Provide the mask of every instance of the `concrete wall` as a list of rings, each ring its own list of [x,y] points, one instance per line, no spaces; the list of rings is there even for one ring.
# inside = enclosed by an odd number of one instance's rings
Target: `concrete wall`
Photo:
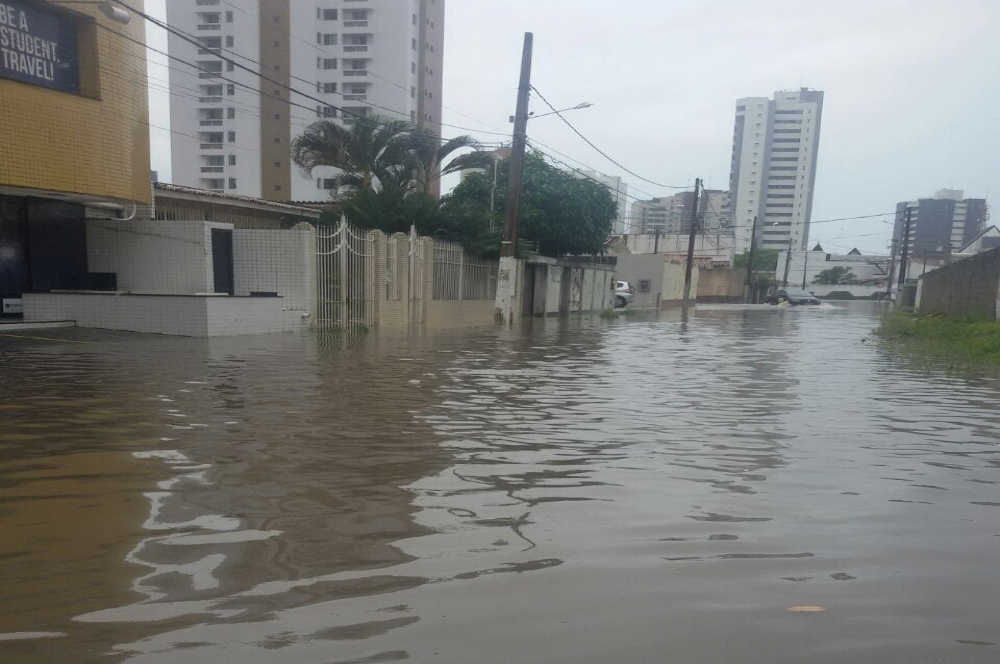
[[[156,221],[144,220],[122,221],[92,221],[87,221],[87,248],[89,272],[117,272],[118,290],[153,293],[187,294],[213,292],[211,244],[211,228],[232,228],[231,225],[199,221]]]
[[[682,305],[683,301],[686,267],[684,263],[674,262],[664,262],[659,308],[664,309]],[[700,275],[700,269],[693,265],[691,281],[691,294],[697,294]]]
[[[197,337],[274,333],[308,328],[312,320],[303,311],[287,309],[285,299],[272,297],[250,298],[222,296],[104,294],[93,293],[46,293],[24,295],[24,320],[30,321],[72,320],[80,327]]]
[[[315,232],[312,228],[288,230],[234,230],[233,243],[235,291],[236,296],[247,296],[254,292],[275,292],[283,298],[285,308],[313,313],[315,309],[316,289],[316,255]]]
[[[807,286],[806,290],[820,298],[827,297],[830,293],[837,292],[848,292],[857,298],[866,298],[883,296],[887,293],[885,288],[878,289],[875,285],[826,285],[812,284]]]
[[[637,308],[658,308],[661,295],[661,291],[659,287],[663,282],[664,256],[653,254],[635,254],[631,255],[619,255],[615,273],[617,280],[629,282],[636,290],[634,303],[630,306]],[[640,281],[649,281],[649,289],[645,291],[640,290]]]
[[[745,271],[730,269],[705,269],[699,271],[697,293],[697,300],[707,302],[737,302],[742,301],[745,285]]]
[[[925,313],[939,313],[952,316],[973,315],[996,319],[998,315],[998,299],[1000,295],[1000,249],[995,249],[956,262],[928,273],[921,277],[920,295],[916,305],[919,311]]]

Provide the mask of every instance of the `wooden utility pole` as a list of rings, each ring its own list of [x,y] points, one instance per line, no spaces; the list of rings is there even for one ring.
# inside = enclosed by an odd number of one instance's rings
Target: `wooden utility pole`
[[[700,194],[701,179],[696,178],[695,185],[690,228],[685,274],[684,288],[682,306],[687,307],[691,298],[691,292],[694,256],[695,243],[698,230],[698,209]]]
[[[516,297],[518,263],[516,257],[518,238],[518,227],[525,153],[533,43],[533,33],[525,32],[522,58],[507,186],[507,193],[505,213],[505,230],[501,250],[496,298],[495,318],[497,322],[509,325],[513,323],[513,303]]]
[[[786,259],[782,283],[782,288],[787,288],[791,258],[791,253],[793,245],[794,239],[793,237],[790,237],[786,254]]]
[[[908,257],[910,240],[911,220],[912,209],[907,207],[905,211],[905,217],[901,255],[897,294],[905,284],[908,264]]]
[[[747,290],[746,303],[752,303],[754,298],[753,267],[757,222],[757,215],[754,215],[752,225],[751,239],[747,264],[746,281]]]

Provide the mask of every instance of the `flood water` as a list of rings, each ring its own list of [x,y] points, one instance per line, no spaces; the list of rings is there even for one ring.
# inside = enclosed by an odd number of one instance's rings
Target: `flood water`
[[[0,336],[0,661],[20,664],[93,662],[176,663],[627,663],[734,664],[998,662],[1000,653],[1000,383],[895,355],[870,340],[879,310],[872,304],[844,304],[813,309],[701,307],[689,318],[539,321],[517,331],[467,330],[418,336],[283,335],[206,341],[79,330],[51,331],[80,344]]]

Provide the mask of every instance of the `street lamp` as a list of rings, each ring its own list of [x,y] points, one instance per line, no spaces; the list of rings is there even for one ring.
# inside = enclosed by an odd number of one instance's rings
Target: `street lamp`
[[[543,117],[550,115],[569,111],[582,109],[591,107],[593,104],[589,102],[581,102],[575,106],[566,109],[556,110],[536,116],[533,112],[528,114],[528,120]],[[510,116],[509,120],[512,124],[514,121],[514,116]]]

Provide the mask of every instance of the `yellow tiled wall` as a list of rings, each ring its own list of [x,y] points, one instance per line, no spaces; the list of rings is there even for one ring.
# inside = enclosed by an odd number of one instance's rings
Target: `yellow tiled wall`
[[[100,12],[96,4],[72,4],[72,11],[86,16],[80,32],[81,88],[88,96],[66,93],[0,77],[0,186],[12,186],[100,196],[146,203],[150,202],[150,159],[146,63],[144,19],[135,15],[127,25],[111,21]],[[142,0],[133,0],[129,4],[139,10],[143,8]],[[115,33],[126,35],[140,43],[129,41]]]

